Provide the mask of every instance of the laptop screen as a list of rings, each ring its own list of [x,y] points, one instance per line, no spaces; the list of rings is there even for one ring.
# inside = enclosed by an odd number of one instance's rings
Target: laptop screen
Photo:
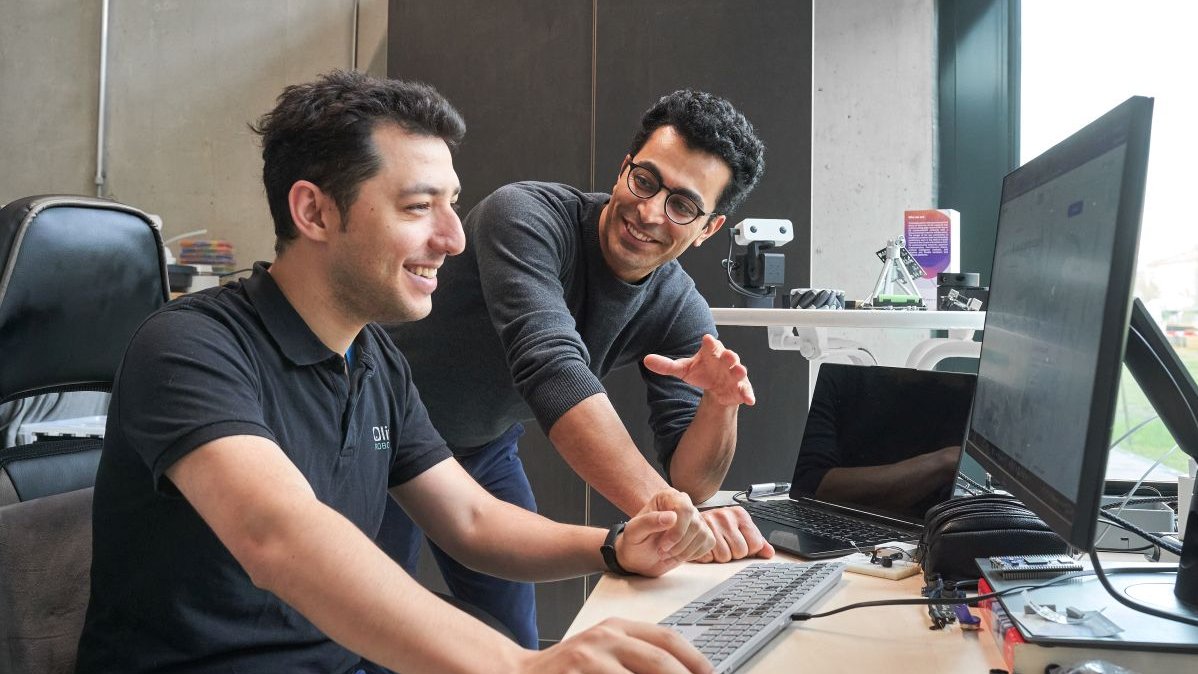
[[[824,501],[922,521],[928,508],[951,497],[974,389],[976,375],[885,367],[824,363],[820,367],[792,482],[791,497],[809,496]]]

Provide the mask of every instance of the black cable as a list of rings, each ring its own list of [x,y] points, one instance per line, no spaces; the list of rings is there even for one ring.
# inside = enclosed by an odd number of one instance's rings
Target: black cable
[[[991,593],[962,598],[924,598],[914,599],[880,600],[854,603],[824,612],[815,614],[803,612],[790,615],[793,621],[802,621],[829,616],[860,608],[907,605],[948,605],[961,604],[973,606],[984,600],[1002,597],[1017,591],[1039,589],[1089,575],[1099,575],[1101,571],[1085,570],[1067,573],[1039,584],[1015,586]],[[1165,565],[1149,568],[1112,569],[1109,573],[1113,574],[1155,572],[1177,572],[1177,565]]]
[[[961,598],[931,598],[923,597],[916,599],[878,600],[850,604],[820,613],[813,614],[804,612],[796,613],[791,615],[792,621],[804,621],[812,619],[826,617],[843,612],[860,608],[907,605],[954,605],[958,604],[973,605],[985,600],[1001,597],[1014,592],[1029,589],[1038,589],[1083,575],[1088,572],[1073,572],[1040,584],[1015,586],[1004,590]]]
[[[1134,533],[1174,554],[1180,556],[1182,550],[1181,546],[1158,535],[1147,531],[1128,521],[1112,513],[1104,511],[1100,511],[1099,518],[1107,520],[1130,532]]]
[[[738,266],[733,257],[733,247],[735,240],[735,235],[731,229],[728,229],[729,237],[728,256],[723,265],[726,270],[728,284],[731,289],[744,296],[755,298],[764,298],[771,297],[770,293],[764,290],[760,293],[753,292],[737,283],[732,276],[732,270]]]
[[[964,590],[976,590],[978,586],[978,580],[962,580],[951,583],[947,583],[946,585],[951,587],[951,591]]]
[[[754,500],[747,497],[747,490],[737,492],[732,495],[732,499],[735,503],[739,504],[743,504]]]
[[[1095,548],[1097,552],[1104,553],[1131,553],[1146,552],[1154,549],[1158,547],[1156,544],[1151,543],[1147,545],[1134,548],[1108,548],[1104,547],[1100,548]]]
[[[1121,501],[1114,502],[1100,506],[1102,510],[1117,510],[1132,505],[1140,505],[1154,503],[1175,503],[1179,500],[1177,496],[1157,496],[1153,497],[1139,497],[1130,499],[1125,502]]]
[[[1198,619],[1158,609],[1135,601],[1118,592],[1110,583],[1102,567],[1096,551],[1092,548],[1089,553],[1095,574],[1103,586],[1112,597],[1121,604],[1140,612],[1157,617],[1198,627]],[[1144,569],[1134,569],[1140,572]],[[1111,571],[1119,571],[1117,568]]]

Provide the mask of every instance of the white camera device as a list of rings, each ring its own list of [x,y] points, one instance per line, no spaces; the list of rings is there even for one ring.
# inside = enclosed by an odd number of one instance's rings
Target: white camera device
[[[747,218],[734,225],[732,230],[736,245],[747,246],[752,242],[770,242],[776,246],[780,246],[792,240],[794,236],[794,227],[789,219],[771,219]]]

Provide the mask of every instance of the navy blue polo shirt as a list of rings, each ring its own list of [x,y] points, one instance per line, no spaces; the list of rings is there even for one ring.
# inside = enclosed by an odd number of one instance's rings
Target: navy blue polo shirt
[[[343,672],[359,659],[329,639],[305,618],[269,592],[254,587],[246,573],[164,474],[174,462],[208,441],[233,435],[257,435],[276,442],[307,479],[317,497],[374,538],[379,530],[389,487],[400,484],[451,456],[414,389],[407,362],[379,326],[368,324],[354,340],[352,369],[347,373],[344,358],[320,343],[280,290],[261,262],[246,281],[181,297],[149,317],[134,335],[115,381],[95,491],[91,596],[79,652],[78,672]]]

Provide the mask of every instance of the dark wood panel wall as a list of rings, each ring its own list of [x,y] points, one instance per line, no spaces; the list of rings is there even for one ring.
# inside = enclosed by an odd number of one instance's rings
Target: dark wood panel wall
[[[746,217],[787,217],[795,223],[796,239],[779,250],[787,255],[787,288],[808,285],[810,249],[812,2],[805,0],[660,0],[650,3],[627,0],[390,0],[388,70],[391,77],[422,80],[433,84],[457,106],[467,121],[468,135],[455,159],[466,209],[504,183],[527,179],[558,181],[595,191],[610,191],[643,111],[664,94],[685,87],[707,90],[731,100],[754,124],[767,147],[765,177],[727,225]],[[738,452],[724,487],[741,489],[746,483],[789,479],[807,408],[808,366],[799,354],[770,351],[763,328],[722,328],[720,337],[748,365],[759,404],[741,410]],[[574,476],[538,429],[531,428],[520,448],[543,514],[558,520],[606,526],[623,515]],[[686,252],[681,261],[712,306],[744,306],[726,284],[720,261],[728,255],[728,237],[723,231],[703,246]],[[643,385],[634,369],[609,375],[604,385],[638,445],[654,464]],[[587,583],[578,579],[539,586],[538,605],[543,639],[559,639],[585,598]]]

